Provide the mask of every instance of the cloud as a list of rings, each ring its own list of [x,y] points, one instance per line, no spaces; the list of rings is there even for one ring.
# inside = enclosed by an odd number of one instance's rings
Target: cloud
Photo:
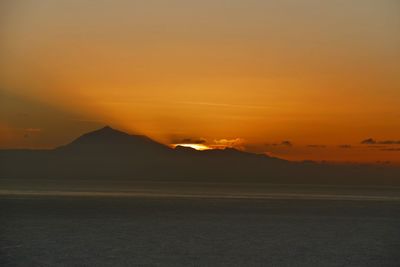
[[[389,145],[393,145],[393,144],[395,145],[400,144],[400,140],[391,140],[377,141],[371,138],[369,138],[364,140],[360,143],[363,144],[374,145],[378,144]]]
[[[361,140],[361,144],[369,144],[369,145],[373,144],[377,144],[377,143],[374,139],[370,138],[366,139],[362,141]]]
[[[244,143],[245,143],[244,139],[240,138],[237,138],[233,139],[220,139],[214,140],[214,143],[213,147],[218,148],[224,148],[228,147],[231,148],[235,148],[239,149],[244,150]]]
[[[291,141],[285,140],[279,143],[266,144],[266,146],[270,147],[269,146],[275,147],[280,146],[292,147],[293,145],[293,143]]]
[[[207,140],[203,138],[194,139],[192,138],[185,138],[183,139],[179,142],[177,143],[182,143],[197,144],[203,144],[207,142]]]

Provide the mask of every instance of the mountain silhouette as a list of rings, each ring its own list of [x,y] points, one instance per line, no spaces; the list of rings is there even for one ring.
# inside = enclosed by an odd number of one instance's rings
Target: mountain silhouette
[[[246,183],[257,182],[295,184],[372,185],[400,185],[400,168],[387,166],[349,165],[338,165],[322,164],[311,162],[292,162],[272,157],[262,154],[256,154],[237,150],[232,148],[198,151],[191,148],[178,146],[174,149],[159,143],[143,135],[131,135],[107,126],[101,129],[84,134],[68,144],[49,150],[0,150],[0,178],[15,179],[72,179],[94,180],[98,179],[114,181],[119,180],[150,181],[220,182],[241,182]]]
[[[166,146],[156,142],[143,135],[131,135],[121,131],[112,128],[107,126],[98,130],[84,134],[67,145],[59,147],[56,150],[60,152],[68,152],[96,154],[98,153],[103,154],[105,153],[142,154],[165,152],[170,149]]]

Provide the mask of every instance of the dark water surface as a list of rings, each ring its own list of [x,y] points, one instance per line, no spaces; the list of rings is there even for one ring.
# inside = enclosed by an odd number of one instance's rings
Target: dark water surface
[[[363,201],[278,199],[222,199],[134,197],[104,197],[0,196],[0,266],[400,266],[400,201]]]

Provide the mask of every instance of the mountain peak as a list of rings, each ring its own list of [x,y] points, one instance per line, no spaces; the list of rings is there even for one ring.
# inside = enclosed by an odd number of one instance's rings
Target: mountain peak
[[[70,148],[90,150],[105,149],[108,150],[112,149],[137,151],[137,150],[158,149],[163,149],[166,147],[163,145],[158,143],[143,135],[132,135],[119,130],[114,129],[109,126],[104,127],[87,133],[79,137],[69,144],[63,147],[65,148]]]
[[[99,131],[111,131],[122,132],[118,130],[111,127],[112,126],[107,125],[105,126],[104,127],[99,129]]]
[[[102,133],[106,132],[110,133],[112,132],[117,133],[128,134],[126,133],[125,133],[119,130],[117,130],[107,125],[105,126],[104,127],[94,131],[91,133],[95,132],[100,133],[98,132]]]
[[[107,125],[102,128],[99,130],[115,130],[113,128]]]

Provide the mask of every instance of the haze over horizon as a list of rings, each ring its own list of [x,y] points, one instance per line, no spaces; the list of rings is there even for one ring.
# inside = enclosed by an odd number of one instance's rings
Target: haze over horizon
[[[0,148],[52,148],[69,142],[84,133],[109,125],[130,133],[140,133],[167,145],[181,143],[200,144],[211,147],[233,147],[250,152],[265,153],[284,159],[353,162],[400,162],[400,34],[400,3],[394,0],[334,1],[324,2],[313,0],[291,1],[168,1],[154,0],[137,2],[123,1],[49,1],[17,1],[5,0],[0,5],[1,20],[0,69]]]

